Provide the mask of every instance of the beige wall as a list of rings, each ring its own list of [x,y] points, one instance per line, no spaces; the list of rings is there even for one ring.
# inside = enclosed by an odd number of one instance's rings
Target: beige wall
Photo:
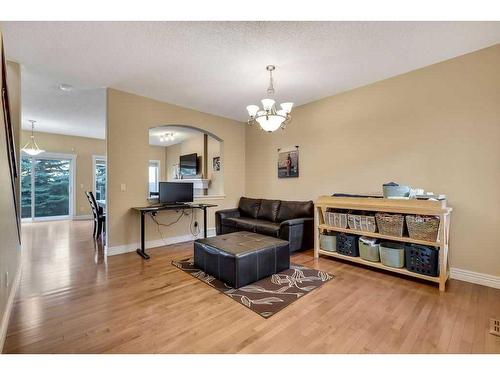
[[[174,180],[174,169],[173,165],[179,164],[179,159],[181,155],[196,153],[204,159],[204,132],[191,137],[183,142],[167,147],[166,159],[167,173],[167,181],[171,181]],[[207,178],[211,181],[209,187],[207,194],[210,195],[222,195],[224,192],[223,182],[224,183],[222,171],[216,172],[213,171],[212,162],[213,157],[221,155],[221,142],[210,136],[208,136],[207,150],[208,154],[207,160],[208,164],[208,174]],[[202,172],[203,166],[200,166],[200,173]],[[196,191],[195,194],[199,194]]]
[[[165,163],[166,161],[167,149],[166,147],[158,146],[154,146],[150,145],[149,148],[149,160],[156,160],[160,161],[160,175],[159,177],[160,181],[165,180],[167,175],[166,174]]]
[[[500,44],[496,46],[298,107],[293,112],[293,121],[286,130],[270,134],[259,131],[256,127],[246,129],[246,191],[249,196],[271,198],[298,199],[315,199],[320,195],[336,192],[363,193],[380,192],[383,182],[394,181],[449,195],[449,203],[454,209],[451,222],[451,267],[500,276]],[[294,179],[277,179],[277,147],[300,145],[299,165],[301,177]]]
[[[182,143],[177,144],[166,147],[165,171],[166,173],[166,181],[173,181],[175,174],[175,168],[174,166],[179,164],[180,157],[182,154]]]
[[[35,132],[35,138],[39,146],[48,152],[74,154],[77,155],[76,160],[76,180],[74,210],[74,216],[89,215],[91,214],[90,206],[84,192],[93,190],[93,164],[92,155],[106,156],[106,145],[105,140],[83,137],[71,136],[39,132]],[[21,133],[21,147],[29,141],[30,132],[23,130]]]
[[[207,160],[208,164],[208,178],[210,179],[210,183],[208,191],[208,195],[216,195],[224,193],[224,189],[223,166],[221,162],[221,171],[213,171],[213,158],[222,155],[221,143],[217,140],[211,137],[208,137],[208,146],[207,148],[208,156]]]
[[[218,136],[223,140],[226,186],[224,199],[208,201],[220,205],[217,209],[234,207],[245,189],[245,129],[242,123],[224,118],[188,109],[113,89],[108,89],[107,104],[108,200],[108,242],[110,247],[130,245],[139,242],[139,216],[131,207],[147,205],[147,167],[149,155],[149,128],[164,125],[189,125],[205,130]],[[172,227],[162,229],[165,238],[189,234],[189,219],[185,218]],[[147,240],[160,239],[155,226],[148,218],[147,223]],[[164,212],[159,215],[161,222],[169,222],[176,218],[176,213]],[[210,209],[208,228],[214,227],[214,209]],[[121,191],[121,184],[125,184],[125,191]],[[198,212],[198,219],[201,225],[201,216]]]
[[[20,246],[15,212],[16,210],[13,197],[9,164],[6,147],[6,134],[4,130],[4,120],[3,106],[0,106],[0,181],[0,301],[0,353],[3,346],[10,313],[10,309],[9,302],[12,302],[14,297],[14,286],[20,270]],[[8,63],[7,68],[7,72],[4,72],[0,63],[0,72],[2,77],[7,74],[8,93],[10,106],[11,122],[13,129],[15,145],[17,149],[19,145],[20,109],[20,72],[19,65],[15,63]],[[0,32],[0,50],[2,41]]]

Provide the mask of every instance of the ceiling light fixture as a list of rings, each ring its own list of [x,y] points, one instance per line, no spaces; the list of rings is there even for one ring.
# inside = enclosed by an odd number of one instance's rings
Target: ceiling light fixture
[[[34,131],[34,125],[36,121],[34,120],[28,120],[31,124],[31,128],[32,128],[31,132],[30,139],[26,144],[21,150],[22,151],[30,155],[35,156],[41,153],[45,152],[45,150],[40,149],[38,145],[35,140]]]
[[[172,141],[174,140],[174,133],[172,132],[168,132],[160,136],[160,140],[161,142]]]
[[[72,86],[68,84],[67,84],[62,83],[58,85],[58,88],[63,91],[71,91],[73,90],[73,86]]]
[[[263,110],[262,110],[256,105],[248,105],[246,108],[250,117],[247,122],[250,125],[259,124],[264,131],[271,132],[275,131],[280,128],[284,129],[287,124],[291,122],[291,110],[294,104],[290,102],[281,103],[280,105],[281,109],[277,110],[275,104],[275,100],[269,98],[261,99]],[[274,95],[275,92],[272,72],[277,68],[273,65],[269,65],[265,68],[269,73],[269,86],[267,90],[268,95]]]

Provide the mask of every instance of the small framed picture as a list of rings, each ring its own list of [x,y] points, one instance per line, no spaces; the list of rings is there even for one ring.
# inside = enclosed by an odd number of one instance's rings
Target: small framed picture
[[[278,148],[278,178],[286,178],[299,177],[299,153],[298,146],[295,146],[287,148]]]
[[[220,171],[220,156],[218,156],[213,158],[213,171]]]

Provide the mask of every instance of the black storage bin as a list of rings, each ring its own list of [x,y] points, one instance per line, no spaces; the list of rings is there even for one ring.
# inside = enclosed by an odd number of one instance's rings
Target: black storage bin
[[[439,250],[435,248],[416,244],[406,244],[405,249],[406,267],[409,271],[430,276],[439,276]]]
[[[350,235],[342,233],[337,234],[337,239],[336,248],[338,253],[349,256],[359,257],[359,251],[358,242],[359,236],[354,235]]]

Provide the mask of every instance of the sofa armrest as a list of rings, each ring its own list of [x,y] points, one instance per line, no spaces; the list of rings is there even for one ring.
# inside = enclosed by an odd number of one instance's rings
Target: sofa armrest
[[[295,218],[297,219],[292,219],[284,221],[280,223],[280,227],[282,227],[286,225],[290,226],[299,225],[303,225],[309,223],[309,222],[314,223],[314,218]]]
[[[219,210],[215,212],[215,218],[216,234],[218,235],[223,234],[222,231],[222,219],[230,217],[240,217],[240,212],[238,208],[235,208],[231,209]]]
[[[289,242],[290,253],[300,250],[312,249],[314,245],[314,218],[298,218],[296,219],[287,220],[281,223],[280,224],[279,237]]]

